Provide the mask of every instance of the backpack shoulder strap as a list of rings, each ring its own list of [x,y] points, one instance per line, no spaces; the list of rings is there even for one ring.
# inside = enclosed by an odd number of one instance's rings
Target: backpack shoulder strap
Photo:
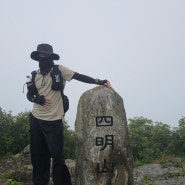
[[[59,68],[59,65],[54,65],[56,69],[60,71],[61,75],[61,78],[62,82],[61,80],[62,86],[61,92],[62,96],[65,96],[63,90],[64,92],[64,88],[63,79],[62,72]]]
[[[54,72],[52,73],[59,73],[57,72],[61,73],[61,77],[62,75],[62,73],[60,69],[59,70],[59,65],[53,65],[53,71],[50,73]]]
[[[32,80],[33,78],[34,80],[37,73],[37,71],[33,71],[31,72],[32,76]]]
[[[64,114],[64,116],[66,112],[67,112],[69,108],[69,100],[67,96],[65,94],[64,96],[63,89],[64,91],[63,81],[62,72],[59,68],[59,65],[54,65],[53,67],[53,71],[55,74],[55,71],[60,73],[61,75],[61,82],[62,86],[61,91],[61,95],[63,100]]]
[[[33,71],[31,72],[32,76],[32,82],[34,85],[35,87],[35,79],[37,72],[36,71]]]
[[[63,82],[62,72],[59,68],[59,65],[53,65],[53,69],[50,74],[50,75],[52,79],[52,84],[51,88],[54,90],[60,90],[62,94],[63,92],[64,87]]]
[[[59,70],[59,65],[55,65],[57,64],[53,65],[53,69],[55,70]]]
[[[38,96],[38,92],[37,89],[35,85],[35,80],[37,72],[38,71],[33,71],[31,72],[32,76],[32,82],[35,90]]]

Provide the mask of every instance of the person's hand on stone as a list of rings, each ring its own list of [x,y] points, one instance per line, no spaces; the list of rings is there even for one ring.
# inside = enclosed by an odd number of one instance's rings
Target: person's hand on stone
[[[107,87],[107,88],[111,88],[111,85],[109,81],[107,80],[98,80],[97,84],[99,85],[103,85]]]
[[[109,81],[108,80],[105,84],[104,82],[104,86],[108,87],[106,88],[111,88],[111,85]]]

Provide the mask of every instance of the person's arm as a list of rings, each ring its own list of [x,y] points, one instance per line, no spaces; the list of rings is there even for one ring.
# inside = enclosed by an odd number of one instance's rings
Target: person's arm
[[[33,100],[34,96],[32,95],[28,92],[27,92],[26,96],[29,101],[33,103],[34,103],[34,98]]]
[[[105,85],[105,86],[110,88],[111,86],[109,81],[107,80],[94,79],[94,78],[81,74],[77,73],[78,72],[75,72],[72,78],[73,79],[83,82],[92,84]]]
[[[26,96],[29,101],[33,103],[36,103],[43,106],[49,106],[51,104],[51,100],[47,98],[43,95],[39,95],[41,96],[37,95],[39,96],[33,95],[31,95],[28,91]]]
[[[28,82],[30,83],[27,83],[27,91],[28,89],[27,94],[26,96],[29,101],[33,103],[36,103],[43,106],[49,106],[51,103],[50,99],[48,99],[43,95],[39,95],[32,82]]]
[[[38,103],[36,104],[44,105],[46,101],[44,96],[42,96],[44,95],[38,96],[32,94],[28,91],[26,96],[29,101],[33,103]]]

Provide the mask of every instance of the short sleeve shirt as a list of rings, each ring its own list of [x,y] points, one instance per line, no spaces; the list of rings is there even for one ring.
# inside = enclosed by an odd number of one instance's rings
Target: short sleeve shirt
[[[38,104],[34,103],[33,109],[32,112],[33,116],[39,119],[43,120],[52,121],[62,119],[64,114],[63,103],[63,101],[61,95],[61,91],[55,91],[51,89],[52,81],[50,74],[51,71],[45,75],[41,75],[40,70],[38,70],[35,79],[35,85],[38,91],[39,96],[40,95],[44,95],[47,98],[51,100],[51,105],[47,106],[42,106]],[[59,65],[59,70],[61,70],[63,79],[65,84],[66,81],[70,81],[72,78],[74,74],[74,72],[66,67]]]

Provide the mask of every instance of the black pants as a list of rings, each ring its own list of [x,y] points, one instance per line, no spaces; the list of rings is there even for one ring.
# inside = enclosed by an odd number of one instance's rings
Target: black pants
[[[62,120],[50,121],[46,121],[35,118],[31,113],[30,115],[30,144],[31,156],[31,160],[33,167],[33,181],[34,185],[46,185],[49,183],[50,173],[50,158],[54,159],[53,160],[52,173],[54,185],[71,185],[71,179],[69,171],[65,163],[63,149],[63,129]]]

